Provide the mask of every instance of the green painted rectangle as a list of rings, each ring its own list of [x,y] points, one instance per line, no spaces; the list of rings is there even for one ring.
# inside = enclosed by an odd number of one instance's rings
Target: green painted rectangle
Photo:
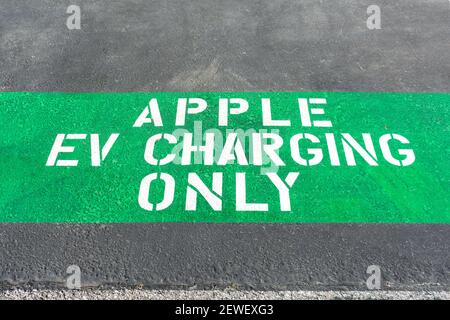
[[[165,93],[24,93],[0,92],[0,222],[65,222],[88,223],[129,222],[270,222],[293,223],[450,223],[450,94],[257,92]],[[225,139],[232,130],[264,130],[278,134],[284,142],[278,153],[285,165],[276,168],[276,172],[283,180],[290,171],[300,173],[290,190],[291,211],[282,211],[279,192],[266,174],[267,166],[228,164],[223,166],[198,164],[182,165],[173,163],[157,166],[148,164],[144,158],[147,138],[159,133],[180,135],[189,131],[200,137],[207,129],[214,129]],[[154,172],[170,174],[176,182],[173,202],[166,209],[159,211],[144,210],[138,203],[141,181],[147,175]],[[196,173],[210,188],[213,171],[223,173],[222,208],[216,212],[199,194],[195,211],[185,211],[188,173]],[[306,127],[302,125],[297,98],[327,98],[323,114],[313,114],[310,118],[331,120],[333,127]],[[375,149],[375,165],[371,165],[354,150],[355,165],[351,167],[345,154],[342,133],[350,134],[359,144],[364,145],[362,133],[369,133]],[[88,134],[84,140],[64,140],[64,146],[75,146],[74,153],[60,153],[57,159],[75,159],[80,161],[75,167],[45,166],[57,135],[62,134]],[[302,139],[299,149],[302,157],[307,159],[307,148],[320,148],[324,157],[317,165],[305,166],[293,160],[290,139],[300,133],[309,133],[321,140],[317,145]],[[229,127],[218,127],[219,98],[241,98],[247,100],[250,107],[246,113],[229,115]],[[387,134],[396,134],[406,138],[409,145],[393,139],[388,142],[394,159],[405,159],[397,150],[408,149],[413,151],[416,160],[410,165],[398,166],[388,161],[382,151],[379,138]],[[186,114],[186,126],[175,126],[178,98],[202,98],[209,104],[206,110],[198,114]],[[119,133],[119,137],[99,167],[91,166],[91,134],[99,134],[101,146],[112,133]],[[246,172],[246,202],[267,203],[268,211],[236,211],[236,193],[242,195],[242,183],[236,187],[236,172]],[[163,126],[157,127],[150,123],[137,128],[132,126],[153,97],[157,99]],[[291,125],[285,127],[263,126],[262,98],[270,99],[273,120],[290,120]],[[332,166],[325,138],[325,133],[332,133],[335,138],[340,165]],[[163,183],[158,181],[152,184],[149,201],[157,204],[163,197]],[[173,146],[160,140],[155,149],[155,156],[162,157],[171,152]],[[251,149],[244,143],[246,156]]]

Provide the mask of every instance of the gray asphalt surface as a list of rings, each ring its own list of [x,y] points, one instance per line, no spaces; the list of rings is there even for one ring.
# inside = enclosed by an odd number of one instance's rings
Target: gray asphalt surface
[[[230,287],[239,289],[312,290],[366,289],[367,269],[368,265],[379,265],[382,271],[383,290],[449,290],[449,277],[450,225],[378,225],[320,224],[233,224],[169,223],[165,224],[137,224],[81,225],[59,224],[3,224],[0,229],[2,270],[1,279],[7,288],[31,283],[37,288],[52,287],[57,288],[66,286],[66,268],[71,265],[81,266],[82,286],[91,287],[102,285],[122,285],[164,289],[209,289]]]
[[[447,0],[351,1],[274,0],[260,1],[76,1],[82,11],[82,30],[67,30],[65,10],[72,1],[0,0],[0,91],[67,91],[74,92],[107,91],[357,91],[448,92],[450,83],[450,4]],[[384,290],[450,290],[450,225],[264,224],[208,224],[170,223],[166,224],[112,224],[108,225],[32,224],[0,224],[0,283],[3,289],[31,286],[35,288],[59,288],[64,286],[67,266],[74,264],[81,266],[83,286],[132,287],[136,285],[154,289],[227,288],[266,290],[366,290],[366,267],[373,264],[381,266]],[[382,14],[382,30],[368,30],[366,9],[371,4],[379,4]]]

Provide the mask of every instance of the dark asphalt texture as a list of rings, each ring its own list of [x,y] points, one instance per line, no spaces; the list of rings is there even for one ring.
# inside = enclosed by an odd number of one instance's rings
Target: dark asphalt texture
[[[210,0],[205,1],[82,1],[0,0],[0,91],[19,91],[121,92],[126,91],[345,91],[448,92],[450,83],[450,2],[446,0],[354,1],[287,0],[245,1]],[[382,272],[384,289],[420,290],[425,289],[450,290],[450,225],[258,224],[155,223],[151,224],[0,224],[0,285],[4,287],[19,286],[49,287],[65,285],[66,267],[75,263],[81,267],[83,286],[143,286],[151,288],[197,288],[230,287],[256,289],[366,289],[367,265],[380,265]],[[66,25],[66,7],[77,3],[81,8],[81,30],[67,30]],[[373,3],[381,7],[381,30],[367,30],[367,7]]]

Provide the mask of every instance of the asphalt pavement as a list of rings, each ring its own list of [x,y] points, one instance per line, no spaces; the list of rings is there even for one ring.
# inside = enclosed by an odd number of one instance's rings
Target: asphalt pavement
[[[194,91],[300,91],[448,92],[450,83],[450,2],[445,0],[355,1],[311,0],[229,1],[225,0],[173,1],[75,1],[81,7],[81,30],[67,30],[67,8],[73,1],[17,0],[0,0],[0,91],[65,92]],[[1,223],[0,228],[0,284],[3,289],[28,288],[58,290],[66,286],[67,266],[80,265],[82,287],[168,289],[220,289],[231,288],[243,290],[367,290],[367,266],[379,265],[382,273],[382,289],[436,292],[447,292],[450,288],[450,226],[446,224],[372,224],[168,223],[102,224]],[[381,30],[367,29],[367,9],[373,3],[381,8]],[[8,297],[4,290],[0,297]]]

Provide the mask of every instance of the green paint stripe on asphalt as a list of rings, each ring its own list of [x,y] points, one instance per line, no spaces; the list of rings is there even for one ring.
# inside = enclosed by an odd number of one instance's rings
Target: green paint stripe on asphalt
[[[449,189],[450,185],[450,94],[356,93],[297,93],[291,92],[247,93],[21,93],[0,93],[0,170],[0,222],[74,222],[78,223],[113,222],[214,222],[351,223],[450,223]],[[159,133],[173,134],[178,142],[172,145],[165,140],[156,141],[154,158],[162,158],[168,154],[188,151],[180,147],[190,131],[196,144],[203,144],[202,135],[213,128],[217,148],[239,128],[248,134],[267,132],[283,138],[283,143],[276,153],[284,165],[270,168],[270,164],[257,165],[256,155],[252,151],[257,139],[243,141],[244,156],[236,150],[242,163],[216,164],[222,150],[216,150],[213,165],[205,165],[201,154],[193,158],[194,164],[181,166],[178,158],[166,165],[150,165],[144,157],[147,139]],[[246,113],[228,115],[228,127],[218,126],[220,98],[241,98],[247,100],[249,107]],[[175,126],[179,98],[202,98],[208,103],[206,110],[197,114],[187,113],[185,126]],[[188,177],[197,174],[209,191],[214,171],[223,179],[210,194],[216,209],[198,193],[195,207],[193,197],[201,187],[188,188]],[[99,134],[101,148],[113,132],[119,135],[99,167],[92,165],[91,145],[96,138],[90,134]],[[52,166],[49,156],[58,134],[65,134],[62,145],[75,147],[74,152],[60,152],[55,160],[79,160],[77,167]],[[132,127],[152,98],[156,98],[163,126],[146,123],[139,127]],[[263,126],[262,98],[270,100],[272,119],[290,121],[290,126]],[[326,105],[315,104],[318,100],[307,100],[307,114],[301,115],[298,98],[326,98]],[[268,172],[284,180],[291,171],[290,183],[283,183],[284,191],[273,183]],[[333,127],[326,127],[308,126],[308,120],[330,120]],[[351,144],[351,139],[368,150],[365,159]],[[147,187],[142,181],[150,173],[158,173],[158,178]],[[336,156],[332,162],[333,144],[327,143],[326,134],[335,138]],[[163,184],[162,172],[175,181],[173,195],[170,182]],[[364,143],[363,132],[374,145],[373,152]],[[236,182],[238,173],[246,173],[245,181]],[[79,137],[66,134],[87,134],[85,139],[70,139]],[[239,105],[230,100],[230,107],[236,109]],[[186,202],[195,210],[186,210]],[[318,144],[305,138],[318,139]],[[308,166],[301,160],[311,160]],[[268,139],[267,145],[276,141]],[[324,113],[313,109],[322,108]],[[250,165],[242,164],[246,159]]]

